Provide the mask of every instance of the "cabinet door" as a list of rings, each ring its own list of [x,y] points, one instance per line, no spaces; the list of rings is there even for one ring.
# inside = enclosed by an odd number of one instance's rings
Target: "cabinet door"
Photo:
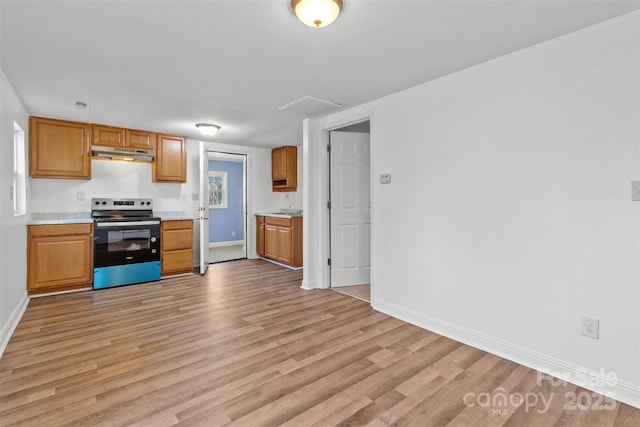
[[[93,240],[90,234],[86,235],[57,236],[45,237],[34,237],[30,239],[28,249],[28,277],[27,290],[31,293],[38,293],[65,290],[90,286],[93,280],[92,259],[92,248]]]
[[[291,228],[289,227],[277,227],[277,254],[276,258],[284,263],[291,264],[292,259]]]
[[[153,182],[186,182],[186,142],[185,138],[181,137],[166,135],[157,135],[156,140],[156,156],[152,164]]]
[[[126,146],[132,148],[136,148],[150,150],[155,150],[155,134],[151,132],[138,130],[127,129],[125,133],[125,138]]]
[[[57,178],[80,179],[91,179],[90,141],[91,129],[91,124],[43,118],[31,116],[30,120],[29,137],[29,158],[30,176],[34,178]]]
[[[263,216],[259,216],[255,218],[257,218],[256,233],[256,251],[258,255],[264,255],[265,249],[265,225]]]
[[[297,147],[293,146],[285,146],[272,150],[272,191],[277,192],[285,192],[296,191],[297,187]]]
[[[123,147],[125,146],[125,129],[121,128],[102,125],[91,124],[92,134],[92,144],[100,146]]]
[[[163,253],[163,257],[161,267],[161,274],[163,275],[175,273],[187,273],[193,270],[193,249],[185,249],[183,250],[176,250]]]
[[[287,180],[287,170],[286,147],[281,147],[272,150],[272,181]]]
[[[264,255],[269,258],[278,259],[278,227],[273,225],[265,224],[264,247]]]

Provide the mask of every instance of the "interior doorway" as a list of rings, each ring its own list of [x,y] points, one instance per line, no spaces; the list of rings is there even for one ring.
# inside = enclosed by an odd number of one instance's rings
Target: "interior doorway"
[[[243,154],[228,153],[213,151],[208,151],[208,174],[207,178],[209,231],[207,240],[208,260],[210,264],[247,258],[247,226],[246,222],[247,214],[247,156]]]
[[[330,287],[342,292],[370,302],[371,252],[371,180],[370,153],[371,149],[370,122],[366,121],[329,131],[330,152],[329,159],[330,242]]]

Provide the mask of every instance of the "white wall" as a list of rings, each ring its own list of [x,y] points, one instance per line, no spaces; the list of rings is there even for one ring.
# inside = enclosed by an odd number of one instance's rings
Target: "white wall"
[[[316,147],[325,130],[358,114],[372,114],[373,234],[372,305],[380,310],[536,368],[570,371],[565,377],[576,382],[576,371],[586,368],[596,379],[600,368],[617,376],[616,398],[640,406],[640,203],[631,201],[630,180],[640,179],[640,12],[634,12],[332,116],[317,122],[320,129],[305,139],[305,149],[310,152],[310,168],[326,169],[325,160]],[[305,283],[325,286],[320,262],[327,257],[315,247],[305,258],[306,268],[316,276],[305,276]],[[600,318],[600,340],[581,337],[580,324],[582,314]],[[326,213],[321,206],[309,214],[324,228]],[[309,200],[322,199],[322,188],[307,185]],[[393,176],[391,185],[379,185],[377,175],[388,171]]]
[[[0,68],[0,357],[28,301],[26,290],[26,219],[25,215],[14,217],[13,212],[13,205],[9,195],[9,188],[12,184],[13,160],[13,141],[14,121],[25,131],[25,138],[28,138],[28,117],[25,109],[4,72]]]

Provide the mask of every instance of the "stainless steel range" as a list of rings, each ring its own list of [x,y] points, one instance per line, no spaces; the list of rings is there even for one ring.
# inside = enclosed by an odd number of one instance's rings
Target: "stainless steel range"
[[[160,236],[160,218],[153,217],[152,199],[109,199],[95,198],[91,200],[92,208],[92,215],[95,224],[94,231],[94,280],[93,289],[100,289],[145,282],[160,280],[161,271]]]

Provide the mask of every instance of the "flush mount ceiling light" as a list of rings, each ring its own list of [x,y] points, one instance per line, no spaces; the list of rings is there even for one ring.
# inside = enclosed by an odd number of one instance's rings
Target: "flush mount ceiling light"
[[[199,123],[195,125],[198,128],[202,135],[209,136],[213,136],[220,128],[220,126],[213,124]]]
[[[294,12],[300,21],[309,26],[319,28],[327,26],[334,22],[338,16],[342,8],[343,4],[342,0],[292,0],[291,5]]]

